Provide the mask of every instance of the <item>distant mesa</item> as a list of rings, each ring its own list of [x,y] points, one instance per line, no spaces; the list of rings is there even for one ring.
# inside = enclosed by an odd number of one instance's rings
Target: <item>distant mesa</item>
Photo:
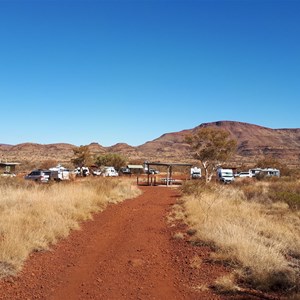
[[[194,132],[199,128],[212,126],[228,130],[233,138],[237,140],[238,152],[232,160],[240,164],[254,162],[266,156],[271,156],[280,160],[290,166],[300,166],[299,158],[300,140],[300,128],[286,129],[273,129],[253,124],[242,122],[221,120],[216,122],[203,123],[196,127],[191,129],[187,129],[177,132],[166,133],[155,139],[147,142],[139,146],[131,146],[126,143],[118,143],[109,147],[105,147],[96,142],[92,142],[88,146],[91,152],[96,155],[110,152],[122,154],[129,159],[138,159],[166,161],[192,161],[193,159],[189,149],[189,145],[185,143],[185,136]],[[55,159],[61,162],[69,161],[73,156],[74,145],[63,143],[50,144],[24,143],[16,145],[9,145],[4,143],[0,145],[0,157],[13,161],[43,161],[51,159]]]

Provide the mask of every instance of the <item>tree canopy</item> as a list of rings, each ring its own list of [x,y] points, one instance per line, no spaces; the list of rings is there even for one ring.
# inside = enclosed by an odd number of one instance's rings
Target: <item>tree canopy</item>
[[[75,167],[81,167],[86,166],[90,164],[92,159],[91,156],[88,146],[82,146],[81,144],[81,146],[73,148],[74,157],[71,161]]]
[[[227,131],[222,129],[211,127],[203,127],[199,129],[193,134],[186,137],[186,142],[190,145],[193,152],[195,158],[200,161],[201,164],[204,169],[207,182],[210,181],[214,171],[231,157],[236,150],[236,141],[230,137],[230,133]]]
[[[112,166],[117,170],[126,165],[126,159],[122,156],[116,153],[109,153],[97,157],[95,161],[95,164],[100,167],[101,166]]]

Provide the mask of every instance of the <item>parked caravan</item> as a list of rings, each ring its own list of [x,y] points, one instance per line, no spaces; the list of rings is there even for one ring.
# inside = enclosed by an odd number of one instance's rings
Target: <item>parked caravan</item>
[[[58,181],[63,180],[69,180],[70,178],[70,171],[66,168],[60,165],[55,166],[57,167],[49,168],[49,169],[51,172],[51,179]]]
[[[250,169],[249,171],[252,177],[254,177],[258,175],[259,174],[263,176],[270,177],[280,177],[280,171],[279,169],[271,168],[253,168],[255,169]]]
[[[192,167],[190,171],[191,175],[191,179],[196,179],[201,178],[201,168],[197,167]]]

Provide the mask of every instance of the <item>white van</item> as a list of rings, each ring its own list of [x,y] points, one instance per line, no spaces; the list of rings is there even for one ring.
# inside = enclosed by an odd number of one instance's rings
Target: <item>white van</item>
[[[218,180],[224,183],[230,183],[234,181],[234,177],[233,170],[231,169],[225,169],[219,168],[217,171],[217,176]]]

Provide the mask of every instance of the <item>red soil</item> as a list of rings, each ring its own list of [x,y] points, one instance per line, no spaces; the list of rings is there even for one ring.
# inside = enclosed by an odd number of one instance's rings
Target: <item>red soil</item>
[[[179,196],[178,190],[164,187],[142,187],[143,194],[135,199],[128,200],[118,205],[111,205],[104,211],[95,215],[93,220],[82,223],[81,230],[72,232],[68,238],[61,241],[49,251],[33,253],[27,261],[22,272],[16,278],[9,278],[0,282],[0,299],[170,299],[226,299],[231,297],[214,294],[212,290],[206,289],[219,276],[228,272],[223,265],[211,264],[208,260],[210,249],[206,247],[194,246],[183,239],[174,239],[174,233],[185,230],[184,226],[170,227],[166,221],[166,216]],[[201,267],[191,267],[191,261],[196,255],[202,259]],[[240,297],[234,299],[259,299],[259,297]]]

